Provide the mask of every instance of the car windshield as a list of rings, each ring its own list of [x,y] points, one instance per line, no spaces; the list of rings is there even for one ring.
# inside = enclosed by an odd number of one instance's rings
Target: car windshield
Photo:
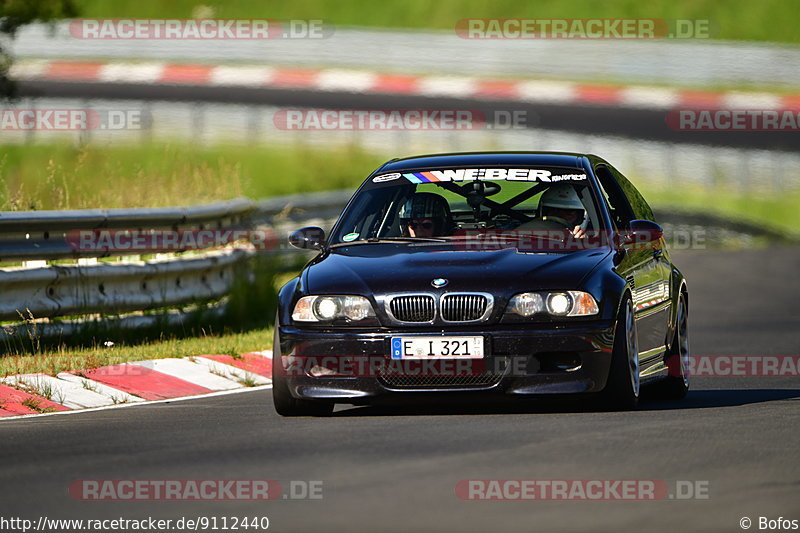
[[[584,169],[547,167],[531,169],[458,169],[405,171],[401,173],[378,174],[362,187],[341,218],[329,241],[331,245],[395,240],[412,242],[449,241],[477,233],[515,230],[526,231],[574,232],[578,228],[588,232],[601,228],[595,196]]]

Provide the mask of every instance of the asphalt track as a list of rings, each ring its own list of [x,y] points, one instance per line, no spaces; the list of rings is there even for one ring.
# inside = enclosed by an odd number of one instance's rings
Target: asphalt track
[[[800,519],[799,382],[793,378],[696,378],[687,399],[678,403],[650,398],[633,413],[602,413],[565,404],[538,404],[524,411],[496,407],[470,410],[447,408],[413,412],[340,407],[331,419],[282,419],[273,412],[268,391],[90,413],[0,422],[2,453],[0,512],[1,517],[105,518],[269,516],[272,531],[712,531],[740,531],[739,520],[747,515],[758,531],[758,517]],[[745,251],[692,251],[672,255],[687,276],[690,290],[690,328],[693,353],[712,355],[775,355],[799,353],[800,247]],[[217,479],[323,480],[323,500],[254,502],[79,502],[68,496],[67,487],[75,479]],[[668,499],[652,502],[480,502],[459,500],[453,491],[457,481],[469,479],[660,479],[672,485],[678,480],[707,482],[709,499]]]
[[[589,135],[612,136],[680,143],[697,144],[795,152],[800,149],[797,131],[748,132],[736,131],[683,131],[672,129],[666,123],[667,111],[601,106],[547,103],[528,103],[515,101],[438,98],[422,95],[360,94],[350,92],[299,90],[270,88],[220,87],[181,85],[153,85],[114,83],[93,83],[31,80],[18,82],[18,97],[48,97],[183,101],[339,109],[467,109],[479,111],[491,122],[495,112],[525,111],[525,127],[580,133]]]

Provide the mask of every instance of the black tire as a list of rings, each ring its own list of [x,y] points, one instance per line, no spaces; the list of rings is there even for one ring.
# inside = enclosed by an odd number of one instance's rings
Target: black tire
[[[334,406],[333,402],[305,400],[294,398],[289,391],[281,359],[278,331],[278,321],[276,317],[273,348],[272,383],[273,405],[278,414],[285,417],[308,416],[324,417],[332,414]]]
[[[689,388],[689,360],[690,355],[688,329],[688,308],[686,304],[685,296],[681,295],[679,299],[674,338],[665,360],[668,371],[668,375],[662,385],[662,396],[668,399],[678,400],[683,398],[687,395]]]
[[[633,308],[630,297],[626,295],[621,306],[615,330],[612,358],[608,379],[605,387],[601,394],[604,407],[611,410],[628,410],[633,409],[638,405],[640,388],[638,352],[638,343]]]

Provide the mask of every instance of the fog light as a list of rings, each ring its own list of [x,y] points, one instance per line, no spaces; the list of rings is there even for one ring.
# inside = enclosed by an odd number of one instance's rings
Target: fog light
[[[309,370],[309,375],[313,377],[333,376],[338,375],[338,371],[323,366],[315,365]]]

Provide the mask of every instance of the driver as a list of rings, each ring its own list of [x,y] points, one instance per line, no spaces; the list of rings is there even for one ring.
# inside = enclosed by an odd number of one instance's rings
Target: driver
[[[431,237],[449,234],[452,219],[448,203],[444,198],[434,193],[416,193],[402,205],[399,214],[399,218],[404,235],[412,237]]]
[[[542,194],[539,204],[539,215],[542,220],[553,220],[566,226],[574,236],[580,238],[586,236],[586,231],[581,225],[584,221],[586,215],[584,207],[574,187],[567,183],[556,183]]]

